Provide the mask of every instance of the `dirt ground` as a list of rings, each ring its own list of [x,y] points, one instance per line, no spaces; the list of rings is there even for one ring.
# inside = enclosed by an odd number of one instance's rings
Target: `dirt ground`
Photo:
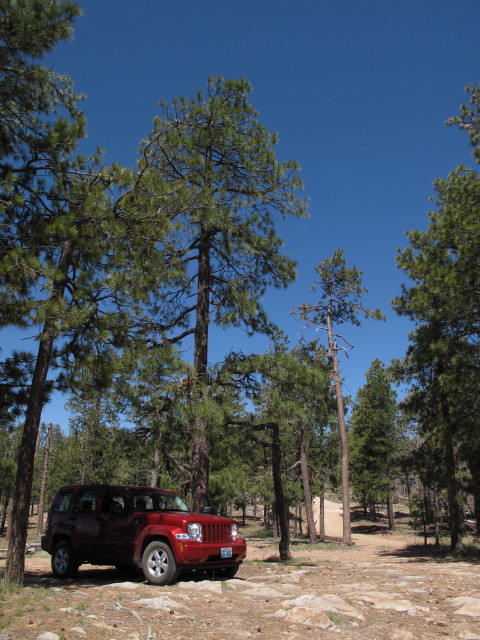
[[[63,583],[52,579],[48,556],[41,552],[27,558],[26,588],[14,591],[4,590],[0,604],[0,640],[77,640],[188,640],[192,638],[221,640],[258,637],[266,640],[335,638],[335,633],[345,640],[378,640],[388,638],[393,640],[438,639],[480,640],[480,562],[479,555],[460,560],[436,554],[432,545],[425,549],[413,533],[382,534],[381,528],[372,534],[358,533],[354,525],[353,547],[343,548],[333,542],[341,533],[341,512],[338,504],[327,503],[326,533],[332,543],[313,547],[303,542],[291,546],[295,561],[287,565],[277,562],[277,546],[269,540],[253,540],[248,542],[248,556],[234,580],[226,581],[208,579],[206,575],[186,575],[171,587],[155,587],[144,583],[141,574],[120,574],[111,568],[82,567],[77,578]]]

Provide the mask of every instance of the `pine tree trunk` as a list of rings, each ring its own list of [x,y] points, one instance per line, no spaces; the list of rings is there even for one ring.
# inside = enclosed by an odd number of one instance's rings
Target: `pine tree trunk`
[[[157,444],[155,444],[153,454],[153,464],[151,474],[151,478],[150,482],[152,487],[158,487],[158,469],[160,457],[160,453]]]
[[[445,446],[445,454],[447,481],[447,489],[449,509],[449,524],[451,544],[452,551],[459,551],[463,550],[462,536],[463,524],[463,509],[458,500],[458,492],[453,444],[451,434],[447,431]]]
[[[459,502],[458,495],[458,484],[456,474],[456,465],[452,432],[450,424],[451,419],[449,406],[446,398],[442,395],[441,400],[441,407],[444,426],[445,465],[449,511],[449,524],[451,544],[452,551],[459,551],[463,550],[462,536],[463,524],[463,509]]]
[[[10,532],[9,543],[4,579],[7,584],[21,583],[23,579],[25,550],[27,539],[30,502],[34,468],[34,458],[46,382],[53,344],[53,337],[45,337],[40,343],[36,364],[18,459],[18,466],[12,514],[9,528]]]
[[[389,527],[389,531],[395,531],[395,524],[393,506],[393,501],[391,496],[387,496],[387,510]]]
[[[331,376],[334,383],[337,407],[338,420],[341,444],[341,467],[342,489],[343,521],[343,544],[348,546],[352,545],[351,530],[350,503],[349,474],[349,458],[347,432],[344,414],[343,397],[338,362],[338,352],[336,343],[334,342],[331,325],[330,316],[327,314],[328,354],[332,368]]]
[[[194,375],[197,382],[204,387],[202,392],[205,399],[208,395],[206,387],[208,380],[208,344],[209,322],[210,274],[210,238],[208,232],[202,227],[199,249],[198,266],[198,288],[195,333],[194,358]],[[207,436],[207,423],[203,417],[196,415],[194,421],[192,443],[192,501],[194,511],[198,511],[202,497],[208,495],[209,471],[209,450]]]
[[[18,463],[13,508],[9,526],[9,544],[5,569],[4,580],[7,584],[19,584],[23,581],[25,552],[28,530],[28,520],[34,469],[34,459],[42,410],[44,402],[45,390],[56,328],[55,323],[56,318],[49,318],[45,323],[40,341],[32,382],[18,458]],[[73,249],[71,242],[65,242],[58,266],[58,273],[63,276],[54,283],[52,294],[53,307],[63,297],[66,285],[66,275]]]
[[[424,546],[427,547],[428,545],[428,540],[427,521],[428,505],[428,501],[427,494],[425,489],[424,487],[424,492],[422,508],[423,531],[424,533]]]
[[[50,423],[47,427],[47,432],[45,441],[43,467],[42,472],[40,494],[39,498],[37,530],[40,535],[43,531],[43,522],[45,502],[46,485],[48,470],[49,455],[52,424]]]
[[[299,441],[300,457],[300,463],[305,503],[306,515],[308,530],[309,540],[311,544],[317,543],[317,534],[314,520],[312,499],[309,474],[308,471],[308,459],[305,444],[305,436],[303,424],[299,423],[297,427],[297,432]]]
[[[321,542],[325,542],[326,537],[325,526],[325,503],[324,490],[322,487],[322,492],[319,498],[319,537]]]
[[[279,522],[280,532],[279,552],[281,561],[288,561],[292,557],[289,549],[290,539],[288,510],[284,495],[282,478],[281,473],[281,463],[282,459],[280,439],[280,433],[278,423],[271,423],[272,431],[272,468],[277,517]]]
[[[476,535],[480,537],[480,482],[479,477],[480,470],[477,465],[470,463],[469,467],[472,480],[472,491],[474,503],[474,515],[476,523]]]
[[[440,517],[439,498],[437,490],[434,490],[434,506],[435,528],[435,546],[438,547],[440,546]]]
[[[10,491],[6,491],[5,496],[5,498],[3,504],[3,511],[1,520],[0,525],[0,536],[3,536],[5,533],[5,529],[7,518],[7,516],[9,512],[10,496]]]

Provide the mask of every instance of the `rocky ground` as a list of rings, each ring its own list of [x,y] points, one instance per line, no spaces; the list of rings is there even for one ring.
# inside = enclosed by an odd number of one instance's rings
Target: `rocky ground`
[[[300,543],[292,547],[294,561],[287,566],[275,560],[276,547],[268,541],[250,541],[248,559],[242,566],[236,578],[228,581],[210,580],[203,576],[184,576],[176,585],[161,588],[145,584],[141,575],[120,574],[110,568],[82,567],[76,579],[61,583],[53,580],[49,571],[49,558],[39,553],[27,559],[26,589],[4,592],[0,604],[0,640],[77,640],[190,640],[194,638],[220,640],[258,637],[266,640],[334,638],[337,633],[344,640],[372,640],[388,638],[393,640],[438,639],[480,640],[480,563],[478,558],[458,560],[434,554],[432,545],[425,550],[414,536],[378,534],[354,534],[355,547],[344,549],[334,544],[315,547]],[[333,538],[341,525],[338,506],[331,503],[327,535]]]

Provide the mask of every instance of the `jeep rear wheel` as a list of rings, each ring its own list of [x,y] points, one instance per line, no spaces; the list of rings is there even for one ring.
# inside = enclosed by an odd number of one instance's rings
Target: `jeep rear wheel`
[[[144,575],[148,582],[157,585],[166,585],[170,584],[176,580],[180,573],[180,568],[177,567],[173,553],[168,544],[158,541],[154,541],[147,546],[142,557],[142,570]]]
[[[56,544],[52,553],[51,566],[54,576],[61,579],[73,577],[78,572],[78,567],[71,544],[68,541],[64,540]]]

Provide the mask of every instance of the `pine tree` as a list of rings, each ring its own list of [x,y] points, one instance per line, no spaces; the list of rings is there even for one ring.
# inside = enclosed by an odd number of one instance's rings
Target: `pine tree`
[[[20,447],[9,551],[5,574],[6,582],[21,582],[36,443],[42,410],[49,388],[48,373],[53,362],[69,369],[74,360],[83,359],[107,376],[105,364],[128,343],[134,316],[141,316],[150,283],[168,272],[156,247],[162,236],[157,226],[151,234],[150,210],[143,210],[141,175],[135,176],[118,166],[104,167],[98,154],[89,159],[73,156],[78,140],[85,135],[85,118],[79,109],[70,79],[52,72],[33,60],[50,50],[58,40],[70,34],[72,20],[79,8],[70,3],[24,0],[3,4],[0,25],[0,94],[4,99],[0,106],[2,146],[0,158],[2,243],[0,250],[0,285],[2,289],[0,326],[37,327],[38,349],[28,395],[22,441]],[[151,193],[150,206],[158,206],[158,197]],[[129,185],[128,198],[121,192]]]
[[[366,374],[366,383],[358,392],[351,416],[350,445],[352,486],[356,495],[360,498],[365,506],[385,501],[390,505],[393,492],[399,439],[398,428],[396,394],[391,385],[391,379],[382,362],[375,359]],[[390,528],[393,529],[393,522],[389,522]]]
[[[376,319],[383,320],[383,316],[379,310],[371,310],[365,307],[361,301],[362,294],[369,291],[361,285],[361,272],[355,267],[348,268],[341,249],[334,251],[332,259],[326,259],[315,268],[319,280],[312,285],[313,291],[320,290],[321,298],[319,302],[313,305],[303,304],[298,309],[300,316],[307,320],[307,324],[326,330],[331,376],[334,384],[337,407],[338,422],[341,442],[342,465],[343,537],[343,543],[351,546],[350,492],[349,481],[349,458],[347,434],[338,354],[344,347],[338,346],[338,339],[345,339],[334,331],[334,325],[348,322],[355,325],[360,325],[359,314]]]
[[[209,79],[205,94],[198,92],[196,99],[179,98],[169,106],[161,102],[162,115],[155,120],[153,131],[142,146],[139,172],[157,173],[171,190],[181,193],[184,203],[183,213],[179,214],[165,241],[172,249],[177,285],[158,290],[156,299],[162,329],[173,342],[194,336],[192,383],[200,389],[198,413],[195,417],[192,444],[192,490],[194,507],[208,488],[209,461],[208,440],[208,417],[205,412],[204,399],[208,406],[209,330],[211,325],[243,327],[250,333],[271,331],[271,325],[260,302],[266,286],[285,287],[295,278],[294,263],[280,252],[281,242],[275,232],[275,216],[305,216],[305,203],[298,199],[297,192],[301,184],[296,174],[297,166],[294,162],[278,163],[273,155],[277,138],[259,124],[257,113],[247,101],[252,87],[244,80],[237,80]]]
[[[477,170],[459,167],[446,178],[435,181],[436,209],[428,214],[430,222],[427,232],[410,231],[407,235],[411,245],[398,253],[398,265],[409,277],[414,284],[403,287],[402,294],[394,300],[394,307],[398,313],[410,317],[417,325],[410,337],[410,344],[403,365],[403,379],[412,382],[412,390],[408,399],[409,410],[416,413],[421,434],[434,437],[443,452],[443,466],[444,484],[448,492],[450,534],[452,550],[462,549],[463,514],[460,475],[462,464],[469,464],[473,478],[478,477],[480,454],[478,434],[479,346],[480,325],[478,276],[480,272],[479,231],[480,176]],[[451,119],[448,124],[458,125],[469,134],[474,158],[480,162],[479,150],[480,94],[479,88],[469,87],[470,105],[462,105],[460,115]]]

